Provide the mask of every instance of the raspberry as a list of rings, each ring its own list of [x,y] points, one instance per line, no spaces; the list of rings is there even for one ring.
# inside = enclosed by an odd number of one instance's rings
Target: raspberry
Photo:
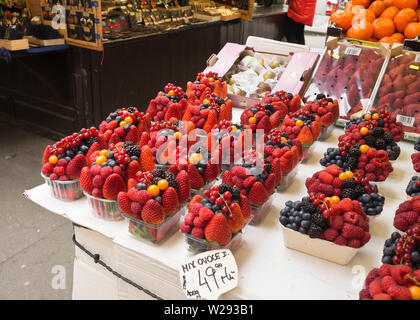
[[[184,222],[182,222],[180,226],[180,229],[182,233],[189,233],[191,230],[191,226],[187,224]]]
[[[408,225],[409,226],[407,221],[398,215],[397,214],[394,218],[394,222],[393,224],[395,228],[401,231],[406,231],[408,229]]]
[[[63,175],[59,177],[58,180],[61,181],[68,181],[68,179],[66,175]]]
[[[348,212],[353,210],[353,203],[351,199],[347,198],[343,199],[338,203],[338,204],[340,208],[343,212]]]
[[[391,296],[393,300],[411,300],[411,294],[409,289],[405,287],[397,285],[392,285],[387,291],[387,293]]]
[[[59,166],[63,166],[64,168],[67,164],[67,162],[64,158],[59,160],[58,159],[57,165]]]
[[[54,165],[48,162],[49,163],[45,163],[43,166],[43,169],[44,171],[49,173],[53,172],[54,168]]]
[[[371,173],[375,172],[376,168],[374,164],[370,163],[366,165],[364,169],[365,169],[366,172]]]
[[[344,221],[352,224],[356,224],[358,221],[358,214],[356,212],[350,211],[351,212],[346,212],[344,215]]]
[[[387,275],[381,279],[381,284],[383,292],[387,292],[390,286],[398,284],[396,282],[391,276]]]
[[[198,216],[200,211],[203,207],[200,203],[199,204],[198,202],[193,204],[190,211],[194,216]]]
[[[407,211],[409,212],[404,212],[400,214],[400,217],[408,222],[409,226],[417,221],[418,214],[414,211]]]
[[[102,176],[100,175],[96,175],[92,180],[92,184],[94,188],[101,188],[104,182],[104,180]]]
[[[380,280],[373,280],[369,285],[369,292],[372,297],[376,295],[376,294],[383,293],[382,289],[381,282]]]
[[[325,230],[323,236],[324,234],[325,239],[329,241],[334,241],[337,237],[338,236],[338,232],[337,230],[333,228],[330,228]]]
[[[359,227],[348,223],[344,223],[344,226],[343,226],[341,235],[347,239],[358,239],[363,238],[364,234],[364,233],[363,229]]]
[[[202,207],[199,213],[199,218],[202,222],[209,221],[213,216],[213,212],[208,208],[206,207]]]
[[[132,201],[137,201],[137,198],[139,190],[138,190],[134,188],[133,188],[129,190],[128,190],[127,194],[129,199]]]
[[[348,241],[347,246],[354,248],[359,248],[361,247],[361,243],[360,240],[356,239],[352,239]]]
[[[337,230],[341,230],[344,224],[344,218],[341,216],[331,216],[330,219],[330,224],[331,228],[333,228]]]
[[[204,222],[200,219],[201,218],[196,216],[193,221],[193,223],[194,227],[203,228],[205,226],[205,222]]]
[[[368,274],[365,280],[365,283],[367,287],[372,281],[373,281],[377,278],[380,277],[379,270],[378,268],[373,268]]]
[[[379,269],[379,273],[381,277],[390,276],[391,274],[391,266],[387,264],[383,264]]]
[[[65,168],[62,166],[56,166],[53,170],[53,172],[59,176],[63,176],[65,173]]]
[[[331,214],[331,216],[336,216],[340,215],[341,211],[340,207],[336,204],[335,204],[330,208]]]
[[[391,267],[391,276],[392,276],[394,280],[396,280],[398,284],[402,285],[406,284],[406,279],[405,281],[404,277],[406,274],[410,274],[411,272],[412,271],[410,267],[403,265],[395,265]]]
[[[102,190],[99,188],[94,188],[92,191],[92,196],[93,196],[97,198],[102,198]]]
[[[110,166],[105,166],[100,169],[100,173],[103,178],[105,179],[110,175],[113,173],[113,168],[109,167]]]
[[[130,208],[131,208],[131,212],[136,215],[140,216],[142,209],[142,205],[140,203],[136,202],[132,202]]]
[[[334,241],[335,244],[339,245],[343,245],[343,246],[347,245],[347,241],[344,237],[340,236],[338,236]]]
[[[332,185],[335,187],[333,188],[342,188],[342,180],[341,180],[338,178],[334,178],[333,183],[332,181]]]
[[[355,200],[352,201],[353,205],[353,211],[357,212],[355,213],[361,214],[363,213],[363,209],[359,201]]]
[[[366,154],[369,159],[375,158],[377,155],[377,150],[373,148],[370,148]]]
[[[365,176],[368,181],[375,181],[376,179],[376,175],[372,173],[367,173],[369,174],[365,174],[367,175]]]
[[[200,239],[203,238],[204,234],[204,232],[202,227],[194,227],[191,232],[192,236],[193,236]]]
[[[362,300],[371,300],[371,295],[370,297],[369,291],[366,287],[365,289],[362,289],[359,293],[359,299]]]
[[[192,213],[187,213],[189,214],[185,215],[184,222],[188,225],[192,226],[194,221],[195,217]]]
[[[95,165],[90,168],[90,172],[92,176],[95,176],[100,174],[100,171],[101,167],[95,164]]]
[[[369,232],[365,232],[363,238],[361,240],[362,245],[366,244],[369,240],[370,240],[371,236]]]
[[[373,296],[373,300],[392,300],[391,296],[387,294],[383,293],[378,293],[380,294],[375,294],[377,295]]]

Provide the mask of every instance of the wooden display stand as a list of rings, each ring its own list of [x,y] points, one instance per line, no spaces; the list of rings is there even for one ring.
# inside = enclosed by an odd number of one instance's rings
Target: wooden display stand
[[[24,50],[29,48],[29,44],[28,39],[10,40],[8,40],[0,39],[0,48],[3,48],[9,51],[13,51]]]

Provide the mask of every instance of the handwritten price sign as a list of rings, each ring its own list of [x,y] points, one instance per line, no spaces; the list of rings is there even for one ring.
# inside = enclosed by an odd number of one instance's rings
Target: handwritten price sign
[[[180,266],[179,270],[181,285],[187,298],[194,298],[198,299],[203,298],[212,300],[216,299],[222,294],[235,288],[238,283],[238,270],[236,262],[232,253],[230,250],[215,250],[202,253],[188,259]]]

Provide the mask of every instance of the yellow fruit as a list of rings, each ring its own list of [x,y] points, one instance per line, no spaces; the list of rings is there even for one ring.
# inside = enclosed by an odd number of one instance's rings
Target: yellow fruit
[[[375,113],[372,115],[372,119],[377,120],[378,120],[380,116],[379,117],[379,113]]]
[[[370,120],[371,118],[371,114],[366,114],[364,117],[365,120]]]
[[[361,145],[359,148],[362,154],[363,152],[364,154],[368,152],[369,150],[369,146],[367,145]]]
[[[340,198],[337,196],[332,196],[331,199],[332,200],[334,204],[336,204],[340,202]]]
[[[343,172],[339,174],[339,179],[342,180],[347,180],[348,178],[347,179],[347,174],[344,172]]]
[[[175,132],[174,135],[174,136],[178,141],[181,137],[181,133],[179,132]]]
[[[133,119],[129,116],[128,116],[124,118],[124,121],[127,125],[127,123],[131,123],[129,124],[133,123]]]
[[[126,123],[125,121],[121,121],[119,125],[119,127],[123,127],[127,124]]]
[[[203,105],[204,104],[210,105],[211,103],[212,102],[208,99],[204,99],[203,101]]]
[[[168,93],[168,95],[173,96],[175,95],[175,92],[172,90],[171,89]]]
[[[249,118],[248,122],[251,124],[255,124],[257,119],[256,118],[254,115],[253,117]]]
[[[301,127],[303,126],[303,121],[302,120],[298,120],[295,122],[296,126]]]
[[[100,151],[99,154],[101,156],[107,157],[108,153],[108,150],[104,149]]]
[[[96,162],[97,165],[101,165],[103,163],[107,161],[107,158],[104,156],[101,155],[97,157],[95,162]]]
[[[409,288],[411,295],[412,299],[415,300],[420,300],[420,287],[418,286],[413,286],[415,285],[409,287]]]
[[[351,179],[355,176],[354,175],[352,171],[346,171],[345,174],[347,175],[347,179]]]
[[[153,197],[157,197],[159,195],[160,191],[159,187],[156,185],[150,185],[147,189],[147,190],[151,195]]]
[[[366,135],[369,131],[370,130],[366,127],[362,127],[360,130],[360,132],[362,135]]]
[[[54,164],[56,164],[58,161],[58,157],[54,155],[51,155],[49,158],[49,163]]]
[[[162,180],[159,180],[157,185],[160,190],[166,190],[168,187],[168,181],[164,179],[160,179]]]

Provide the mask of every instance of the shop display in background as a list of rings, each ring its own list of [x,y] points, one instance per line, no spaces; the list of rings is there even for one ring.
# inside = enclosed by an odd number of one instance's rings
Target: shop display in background
[[[0,48],[4,48],[10,51],[26,49],[29,47],[27,39],[23,39],[26,32],[30,17],[30,12],[28,4],[25,0],[0,0]]]

